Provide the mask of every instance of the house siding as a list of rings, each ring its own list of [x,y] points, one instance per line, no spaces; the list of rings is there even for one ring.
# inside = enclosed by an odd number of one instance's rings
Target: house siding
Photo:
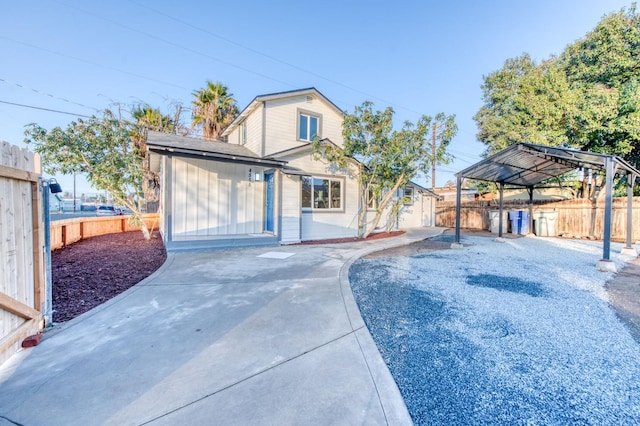
[[[194,159],[174,158],[172,162],[173,172],[171,210],[171,233],[174,241],[214,236],[253,233],[261,233],[263,229],[263,182],[249,182],[249,168],[254,173],[264,173],[261,169],[239,164],[215,162]]]
[[[297,131],[298,111],[301,109],[321,116],[321,123],[320,134],[322,138],[328,138],[337,145],[342,146],[342,115],[336,112],[335,108],[331,107],[321,99],[314,97],[311,102],[306,102],[306,95],[270,101],[266,103],[266,112],[265,143],[266,147],[264,155],[268,155],[303,145],[308,142],[297,140]]]
[[[297,176],[287,176],[281,173],[281,185],[283,197],[281,199],[281,212],[280,241],[285,244],[297,243],[301,241],[301,195],[300,178]]]
[[[300,196],[300,185],[296,187],[297,208],[301,213],[300,239],[304,241],[332,238],[352,237],[357,236],[357,218],[359,201],[358,190],[359,184],[353,176],[346,175],[343,171],[336,169],[323,160],[314,160],[311,151],[286,158],[290,165],[303,171],[310,176],[335,178],[342,181],[342,201],[343,209],[339,211],[312,211],[302,210]],[[287,197],[291,194],[287,193],[283,196]]]

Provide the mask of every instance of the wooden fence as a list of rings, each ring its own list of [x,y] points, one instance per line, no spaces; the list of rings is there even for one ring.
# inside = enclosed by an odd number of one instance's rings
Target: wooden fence
[[[24,149],[2,142],[0,146],[0,365],[16,352],[22,341],[28,336],[36,333],[44,327],[43,314],[46,299],[44,241],[39,174],[40,168],[39,157]]]
[[[604,199],[600,199],[595,203],[589,200],[579,199],[553,202],[545,201],[534,201],[533,212],[546,211],[557,211],[556,231],[557,235],[566,235],[574,237],[587,237],[603,239],[604,235]],[[490,211],[498,210],[499,206],[497,199],[490,201],[475,201],[461,204],[461,229],[489,229],[490,223]],[[627,197],[613,199],[612,208],[611,233],[611,239],[615,241],[625,241],[627,229]],[[436,207],[436,226],[455,227],[455,202],[437,202]],[[632,204],[633,212],[632,235],[632,243],[640,239],[640,197],[634,197]],[[529,206],[527,201],[504,201],[503,210],[528,210]]]
[[[140,226],[129,222],[129,216],[106,216],[102,217],[83,217],[68,219],[58,220],[51,222],[51,249],[55,250],[69,245],[87,238],[108,234],[141,230]],[[159,215],[156,213],[142,215],[150,231],[158,229],[159,221]]]

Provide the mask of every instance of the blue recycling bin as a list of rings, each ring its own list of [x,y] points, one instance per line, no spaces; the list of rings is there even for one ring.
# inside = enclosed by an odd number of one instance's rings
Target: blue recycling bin
[[[511,223],[511,233],[515,234],[524,235],[528,234],[530,231],[529,221],[530,222],[529,216],[529,212],[525,210],[520,210],[516,211],[509,211],[509,219]]]

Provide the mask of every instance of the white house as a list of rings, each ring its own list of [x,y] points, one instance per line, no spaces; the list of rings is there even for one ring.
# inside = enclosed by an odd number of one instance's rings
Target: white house
[[[161,173],[161,231],[168,250],[181,250],[298,243],[302,241],[357,236],[360,187],[355,176],[357,169],[341,170],[314,156],[311,142],[317,134],[325,143],[343,146],[342,129],[343,111],[314,88],[257,96],[227,128],[221,136],[228,142],[204,140],[150,132],[147,143],[154,169]],[[435,225],[435,194],[412,182],[401,190],[407,201],[398,214],[396,227],[403,228]]]

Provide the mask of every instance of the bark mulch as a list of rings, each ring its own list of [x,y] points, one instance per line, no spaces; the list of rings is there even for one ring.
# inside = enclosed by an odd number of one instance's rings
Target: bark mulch
[[[166,254],[160,234],[153,232],[151,240],[145,240],[141,231],[111,234],[89,238],[52,252],[53,322],[67,321],[99,305],[121,293],[150,275],[160,267],[166,259]]]

